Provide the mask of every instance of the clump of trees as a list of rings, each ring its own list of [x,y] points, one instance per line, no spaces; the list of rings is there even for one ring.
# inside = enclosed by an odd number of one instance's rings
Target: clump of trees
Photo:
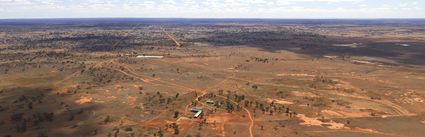
[[[178,118],[179,114],[179,111],[175,111],[174,114],[174,118]]]

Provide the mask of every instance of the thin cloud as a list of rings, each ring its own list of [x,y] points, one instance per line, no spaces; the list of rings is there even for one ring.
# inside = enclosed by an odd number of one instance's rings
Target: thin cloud
[[[0,0],[0,18],[59,18],[63,17],[67,18],[78,17],[174,17],[197,18],[425,18],[425,2],[414,0],[405,0],[401,1],[395,0],[74,0],[70,1],[60,0]]]

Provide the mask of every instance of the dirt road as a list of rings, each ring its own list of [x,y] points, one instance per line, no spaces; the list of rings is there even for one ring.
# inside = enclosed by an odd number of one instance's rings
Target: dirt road
[[[250,137],[253,137],[253,127],[255,123],[254,118],[252,116],[250,111],[246,108],[242,106],[242,107],[247,114],[248,114],[248,118],[250,119],[249,129],[249,133]],[[224,99],[228,99],[226,97],[219,95],[216,96],[222,98]],[[238,103],[232,100],[229,100],[231,103],[238,104]]]
[[[161,30],[173,41],[175,42],[173,43],[175,43],[177,48],[180,48],[181,46],[181,45],[174,36],[173,36],[167,32],[166,32],[164,28],[160,26]]]
[[[216,84],[212,86],[210,86],[202,90],[199,90],[199,88],[193,88],[181,85],[182,84],[177,84],[174,82],[165,81],[158,79],[154,79],[147,76],[140,75],[134,72],[129,66],[119,63],[118,63],[114,61],[109,62],[115,65],[121,67],[121,69],[114,69],[117,70],[117,71],[122,73],[125,75],[132,77],[138,78],[139,80],[146,81],[154,81],[158,82],[162,84],[179,87],[180,88],[188,90],[197,90],[201,91],[202,94],[198,95],[195,99],[196,100],[209,92],[206,92],[206,91],[221,84],[226,81],[226,80],[231,79],[235,76],[234,75],[229,77],[222,80]],[[242,107],[246,112],[248,115],[249,120],[250,118],[249,130],[248,128],[250,137],[253,137],[253,133],[254,119],[252,116],[251,112],[248,109],[244,107]],[[231,99],[230,102],[234,103],[235,104],[239,104]],[[218,96],[224,98],[226,98],[223,96]],[[188,108],[186,105],[186,109]],[[153,120],[152,118],[150,121]]]

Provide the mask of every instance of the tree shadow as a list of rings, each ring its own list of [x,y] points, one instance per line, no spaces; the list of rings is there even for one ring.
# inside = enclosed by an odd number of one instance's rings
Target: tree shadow
[[[188,39],[187,41],[192,42],[207,43],[216,46],[240,46],[240,45],[259,48],[259,49],[270,52],[275,52],[281,50],[285,50],[317,58],[321,58],[326,55],[341,56],[358,56],[377,57],[392,60],[402,64],[417,65],[425,65],[425,60],[422,59],[425,55],[425,43],[411,42],[402,44],[407,44],[410,46],[400,46],[401,43],[381,42],[377,42],[371,41],[366,38],[357,38],[335,37],[303,32],[289,31],[264,31],[252,32],[240,30],[241,31],[218,31],[210,32],[204,37],[192,39]],[[353,43],[362,43],[361,46],[356,47],[344,46],[336,46],[333,44],[351,44]]]
[[[99,109],[99,106],[93,104],[81,105],[77,105],[67,98],[67,96],[62,94],[61,95],[52,93],[52,89],[48,88],[37,88],[19,87],[17,88],[2,89],[0,95],[1,100],[0,109],[0,136],[11,136],[9,137],[21,136],[32,137],[30,136],[45,137],[53,137],[70,136],[74,137],[95,135],[100,126],[92,119],[90,112]]]

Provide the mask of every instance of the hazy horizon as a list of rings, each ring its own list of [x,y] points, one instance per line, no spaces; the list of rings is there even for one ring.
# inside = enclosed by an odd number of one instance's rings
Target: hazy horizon
[[[418,19],[425,18],[425,1],[413,0],[406,0],[402,1],[394,0],[295,0],[197,0],[127,0],[123,1],[115,0],[0,0],[0,19],[22,19],[45,18],[233,18],[266,19]]]
[[[201,19],[199,20],[205,19],[218,20],[222,19],[226,20],[226,19],[247,20],[425,20],[425,17],[409,18],[390,18],[392,17],[384,18],[263,18],[259,17],[253,18],[233,17],[223,18],[217,17],[217,18],[197,17],[30,17],[24,18],[26,17],[22,18],[0,18],[0,20],[29,20],[33,19],[36,20],[41,19],[39,20],[48,19],[53,19],[51,20],[58,19],[188,19],[186,20],[195,19]]]

